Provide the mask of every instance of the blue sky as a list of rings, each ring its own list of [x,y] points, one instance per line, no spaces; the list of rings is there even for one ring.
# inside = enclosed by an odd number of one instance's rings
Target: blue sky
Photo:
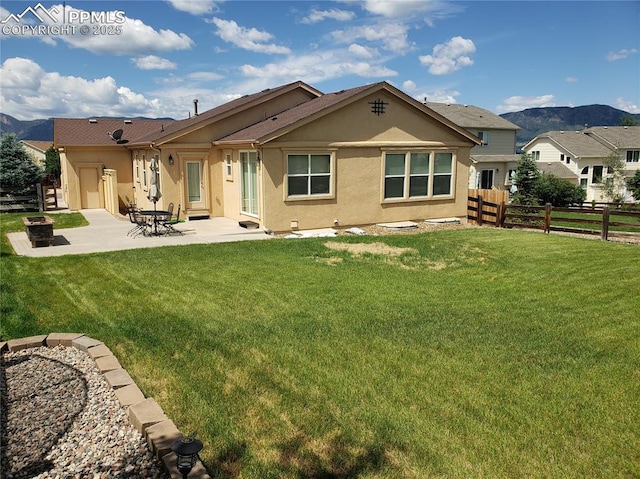
[[[3,1],[0,7],[1,34],[0,111],[22,120],[52,117],[133,116],[186,118],[193,109],[193,99],[198,99],[200,112],[242,95],[302,79],[325,93],[385,80],[419,100],[477,105],[499,114],[534,107],[606,104],[634,113],[640,113],[640,1],[478,1],[456,2],[434,0],[280,1],[141,0],[137,1]]]

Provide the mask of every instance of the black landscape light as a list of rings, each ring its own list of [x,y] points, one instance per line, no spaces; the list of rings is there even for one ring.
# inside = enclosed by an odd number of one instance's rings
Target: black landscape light
[[[177,456],[177,463],[176,461],[177,470],[182,474],[183,479],[187,479],[188,475],[194,466],[196,462],[198,454],[203,448],[203,443],[197,439],[190,437],[183,437],[173,442],[172,446],[172,450]]]

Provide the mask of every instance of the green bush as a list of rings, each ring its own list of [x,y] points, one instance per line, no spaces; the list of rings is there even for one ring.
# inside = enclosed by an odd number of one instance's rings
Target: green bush
[[[549,173],[543,173],[538,179],[534,187],[534,193],[540,204],[545,204],[549,203],[554,206],[559,207],[564,207],[574,205],[581,205],[586,198],[586,191],[578,185],[574,185],[568,181]]]
[[[626,180],[627,186],[628,189],[636,200],[640,201],[640,170],[637,170],[632,178]]]

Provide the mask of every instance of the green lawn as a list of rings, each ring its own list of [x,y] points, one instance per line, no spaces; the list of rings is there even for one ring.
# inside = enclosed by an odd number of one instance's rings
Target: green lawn
[[[154,397],[183,433],[196,435],[206,444],[201,456],[213,477],[272,478],[607,478],[640,477],[640,246],[480,227],[412,235],[262,241],[152,249],[40,259],[5,256],[0,261],[2,332],[5,339],[54,332],[81,332],[106,342],[148,397]],[[398,256],[366,253],[378,241],[394,248],[410,248]]]

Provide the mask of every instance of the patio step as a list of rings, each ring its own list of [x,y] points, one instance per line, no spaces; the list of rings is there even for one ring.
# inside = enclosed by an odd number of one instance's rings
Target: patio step
[[[186,217],[189,221],[205,219],[209,219],[210,215],[209,211],[205,210],[188,210],[186,213]]]

